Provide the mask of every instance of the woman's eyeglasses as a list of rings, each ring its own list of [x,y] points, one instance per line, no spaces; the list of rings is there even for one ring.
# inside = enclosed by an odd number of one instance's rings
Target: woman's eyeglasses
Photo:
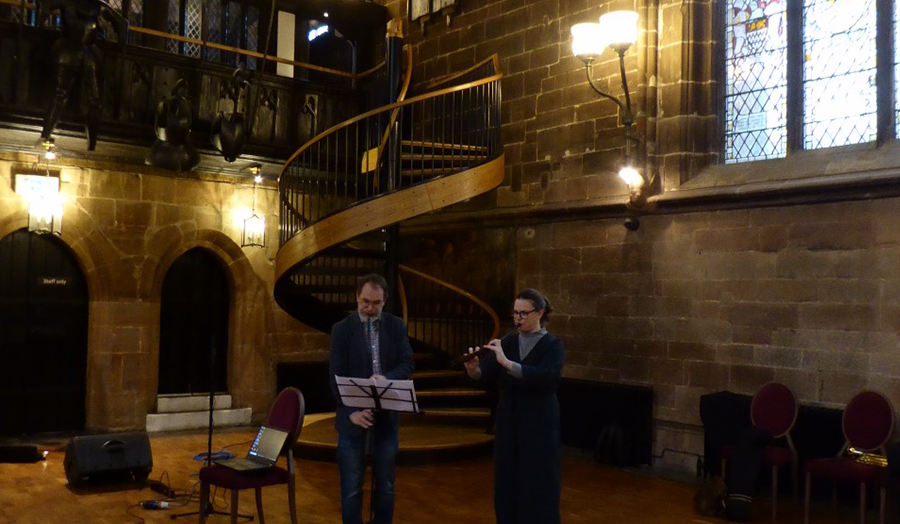
[[[513,311],[512,313],[512,317],[522,319],[526,317],[537,310],[533,309],[532,310],[526,311]]]

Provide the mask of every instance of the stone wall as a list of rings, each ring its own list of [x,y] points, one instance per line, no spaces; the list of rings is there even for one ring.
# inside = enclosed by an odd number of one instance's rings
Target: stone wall
[[[895,219],[900,200],[892,199],[643,217],[640,231],[627,231],[618,220],[563,222],[519,229],[517,285],[541,288],[557,310],[551,326],[567,344],[566,376],[654,386],[655,416],[661,426],[656,445],[657,454],[665,447],[701,453],[699,432],[686,430],[672,431],[670,427],[699,424],[699,396],[705,393],[724,389],[749,394],[767,382],[778,381],[790,386],[802,402],[840,407],[862,388],[880,391],[900,407],[900,359],[897,354],[900,319],[900,230]]]
[[[73,251],[87,279],[89,298],[88,356],[86,412],[88,429],[103,431],[144,429],[145,415],[154,410],[158,376],[160,288],[167,270],[180,255],[194,247],[206,248],[222,262],[229,280],[231,300],[228,364],[228,385],[236,407],[252,407],[256,419],[264,417],[275,394],[275,366],[278,361],[323,359],[327,351],[327,337],[288,317],[272,299],[274,259],[277,248],[277,221],[274,212],[277,194],[271,182],[258,190],[257,208],[267,215],[267,248],[240,248],[240,226],[233,216],[236,209],[252,207],[253,183],[234,177],[185,174],[177,176],[151,168],[119,166],[87,161],[61,162],[61,191],[65,197],[62,241]],[[37,159],[24,155],[0,156],[0,238],[27,225],[27,209],[23,199],[12,191],[12,174],[18,167],[31,168]]]
[[[416,84],[463,69],[497,51],[503,73],[503,134],[507,166],[507,178],[498,190],[429,219],[413,221],[411,241],[435,231],[493,227],[516,236],[510,276],[516,287],[533,286],[545,292],[557,310],[550,328],[568,344],[565,376],[654,386],[657,456],[665,463],[693,470],[702,448],[699,396],[724,389],[750,394],[769,380],[785,382],[803,402],[840,407],[862,388],[878,389],[900,406],[900,359],[898,355],[900,268],[900,230],[894,218],[900,205],[896,192],[866,191],[874,173],[896,172],[897,146],[864,146],[845,153],[806,154],[800,159],[717,167],[716,2],[686,1],[491,0],[479,2],[460,1],[448,27],[442,19],[410,24],[406,38],[414,47]],[[612,102],[598,97],[587,84],[581,62],[571,56],[570,27],[615,9],[638,9],[641,21],[639,42],[626,54],[626,66],[638,130],[647,160],[645,168],[660,199],[635,232],[622,227],[626,189],[613,172],[622,153],[621,116]],[[593,72],[601,88],[620,95],[619,75],[612,52],[605,52]],[[392,13],[405,19],[406,1],[387,0]],[[703,196],[686,205],[667,205],[689,193]],[[471,279],[471,275],[446,276],[452,282]]]

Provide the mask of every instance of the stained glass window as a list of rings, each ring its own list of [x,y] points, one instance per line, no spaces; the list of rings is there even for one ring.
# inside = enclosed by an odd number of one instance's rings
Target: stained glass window
[[[727,163],[783,157],[786,151],[786,96],[787,92],[786,69],[786,2],[777,0],[726,0],[727,19],[726,32],[725,157]]]
[[[804,149],[814,149],[861,143],[875,140],[877,135],[876,50],[876,17],[875,0],[804,0],[804,80],[803,84],[804,104]]]

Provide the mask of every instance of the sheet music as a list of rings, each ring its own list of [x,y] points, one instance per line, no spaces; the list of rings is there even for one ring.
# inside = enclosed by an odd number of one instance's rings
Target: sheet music
[[[348,407],[366,408],[373,409],[377,406],[370,387],[374,386],[379,399],[381,409],[392,411],[418,413],[419,409],[412,380],[400,380],[361,378],[335,376],[336,385],[343,404]]]

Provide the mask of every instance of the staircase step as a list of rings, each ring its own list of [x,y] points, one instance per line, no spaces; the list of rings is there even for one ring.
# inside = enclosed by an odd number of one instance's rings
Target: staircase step
[[[420,141],[402,140],[401,145],[405,147],[412,147],[416,148],[423,147],[427,147],[437,149],[443,149],[487,152],[487,146],[480,146],[460,144],[453,144],[425,141]]]
[[[453,370],[438,369],[436,370],[429,370],[415,371],[412,376],[413,380],[417,380],[439,378],[458,378],[463,376],[463,371]]]
[[[292,276],[302,275],[323,276],[360,276],[372,271],[370,267],[345,267],[323,266],[311,266],[307,265],[298,267],[293,271]]]
[[[166,394],[157,396],[157,413],[173,413],[195,411],[203,411],[208,410],[209,404],[209,394]],[[214,395],[213,404],[214,409],[228,409],[232,407],[232,398],[230,394],[218,393]]]
[[[464,397],[486,397],[486,392],[480,389],[462,388],[442,388],[440,389],[433,389],[418,391],[416,393],[417,398],[440,398],[451,397],[455,398]]]
[[[474,151],[470,154],[462,154],[452,155],[406,152],[401,154],[401,160],[410,161],[431,161],[435,162],[456,161],[468,161],[472,159],[481,159],[486,158],[486,154],[480,152]]]
[[[429,175],[438,176],[457,172],[466,168],[466,166],[461,166],[459,167],[432,169],[401,169],[400,174],[402,176],[412,176]]]
[[[445,407],[443,408],[430,408],[421,410],[422,413],[430,417],[455,418],[473,418],[486,419],[490,417],[490,409],[485,407],[484,408],[476,407],[463,408],[453,407]]]
[[[387,255],[385,251],[376,249],[360,249],[340,246],[330,248],[322,253],[322,256],[339,256],[361,258],[381,260],[385,259]]]
[[[189,411],[191,412],[147,414],[146,419],[146,432],[152,432],[207,428],[209,421],[209,411]],[[252,413],[252,408],[237,408],[231,409],[213,410],[213,427],[220,427],[250,425]]]

